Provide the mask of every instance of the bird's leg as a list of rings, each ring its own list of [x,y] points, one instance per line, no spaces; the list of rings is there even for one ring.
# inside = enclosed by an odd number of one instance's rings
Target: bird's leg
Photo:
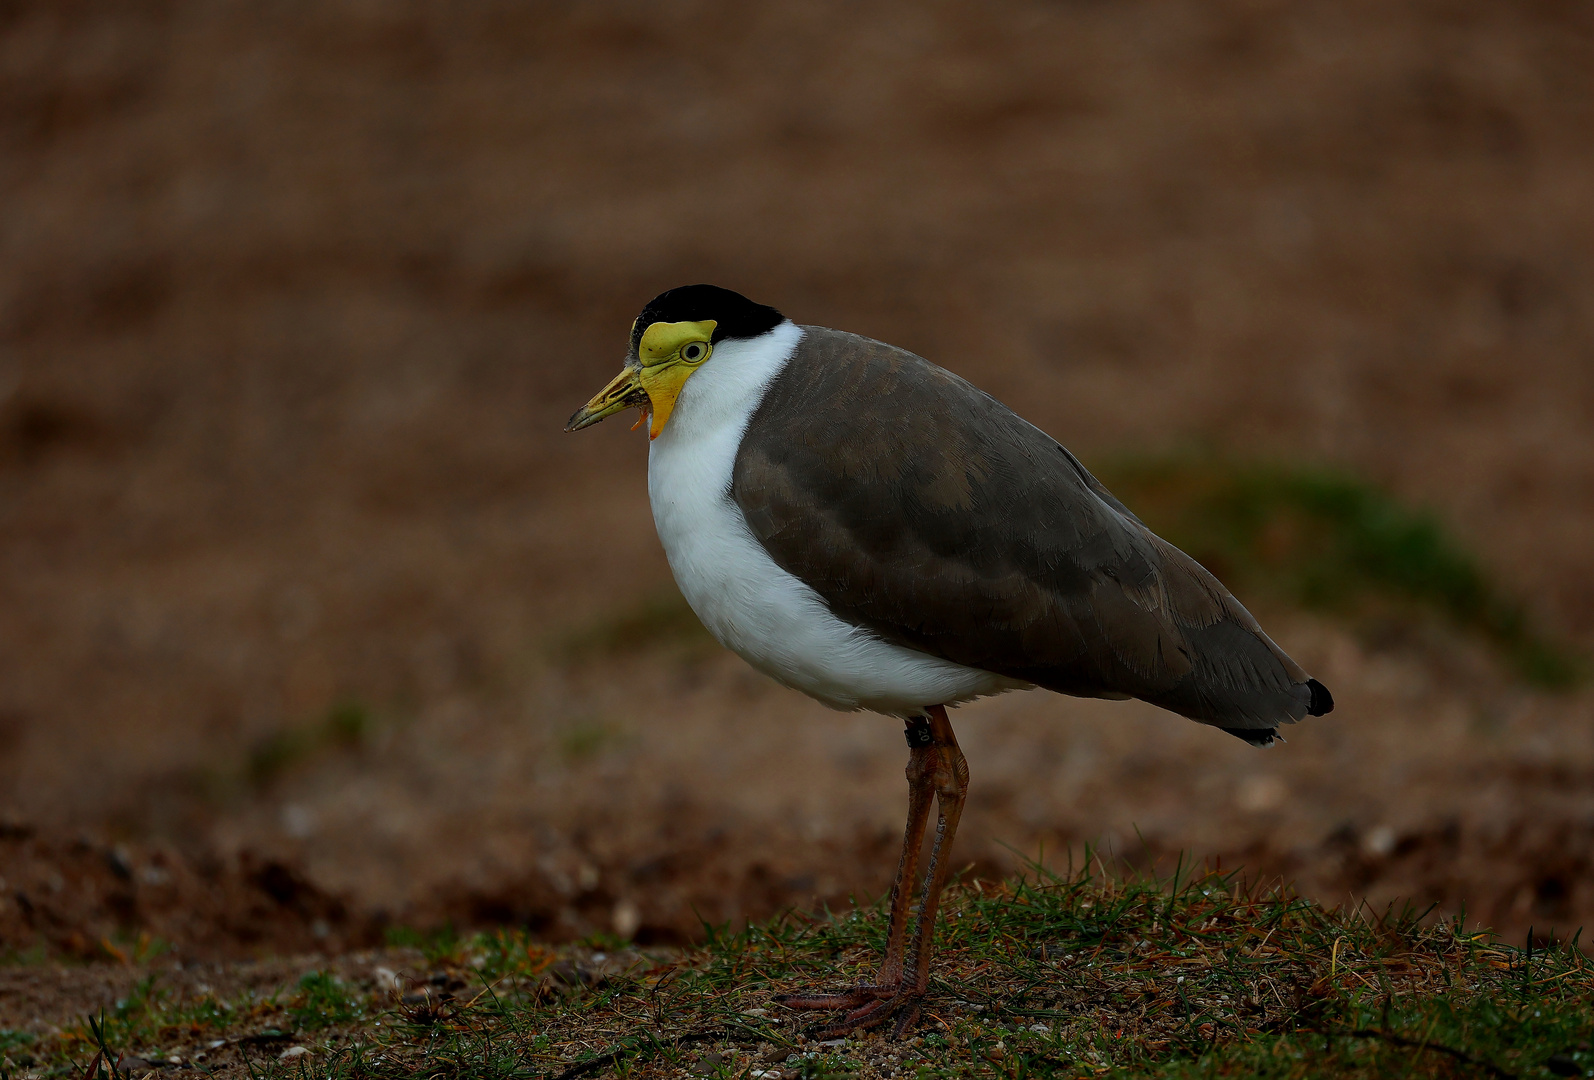
[[[951,868],[950,854],[966,798],[969,776],[967,764],[943,707],[937,706],[929,712],[938,758],[934,781],[938,807],[937,827],[909,953],[912,968],[911,983],[904,979],[902,989],[880,1018],[895,1012],[897,1017],[892,1037],[900,1038],[917,1020],[923,996],[927,990],[934,929],[940,898]]]
[[[893,1037],[901,1037],[916,1021],[927,986],[934,925],[941,894],[950,869],[950,852],[966,797],[969,770],[942,705],[928,709],[928,746],[914,745],[915,730],[910,726],[910,820],[897,886],[893,891],[892,920],[886,960],[881,969],[879,985],[858,987],[852,994],[803,999],[785,999],[785,1003],[798,1008],[853,1008],[843,1019],[817,1033],[824,1039],[877,1025],[896,1015]],[[908,883],[917,869],[919,843],[927,818],[929,793],[934,792],[938,806],[937,828],[911,938],[904,951]]]
[[[913,892],[931,801],[935,794],[930,759],[933,752],[933,736],[929,720],[919,718],[908,722],[906,732],[911,755],[906,771],[909,788],[909,810],[898,869],[891,893],[890,919],[885,957],[874,984],[863,984],[841,993],[805,995],[782,995],[776,998],[779,1003],[795,1009],[854,1009],[870,1001],[894,996],[900,990],[904,968],[904,954]]]
[[[934,739],[930,721],[921,718],[909,723],[906,733],[910,748],[910,758],[906,771],[909,788],[909,812],[899,864],[891,895],[890,919],[885,957],[877,977],[877,983],[894,991],[901,983],[904,971],[904,952],[914,888],[932,798],[935,793],[932,762]]]

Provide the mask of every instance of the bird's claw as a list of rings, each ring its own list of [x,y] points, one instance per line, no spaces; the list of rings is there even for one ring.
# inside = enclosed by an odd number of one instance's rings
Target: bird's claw
[[[773,997],[775,1003],[798,1011],[819,1010],[853,1010],[865,1004],[895,995],[899,990],[898,985],[860,984],[846,991],[834,993],[810,994],[780,994]]]
[[[891,1038],[899,1039],[913,1027],[920,1013],[924,992],[907,985],[874,985],[864,984],[842,993],[806,995],[778,995],[773,1000],[777,1003],[796,1010],[846,1010],[846,1015],[838,1021],[813,1032],[812,1037],[823,1040],[838,1038],[857,1031],[873,1028],[896,1016]]]

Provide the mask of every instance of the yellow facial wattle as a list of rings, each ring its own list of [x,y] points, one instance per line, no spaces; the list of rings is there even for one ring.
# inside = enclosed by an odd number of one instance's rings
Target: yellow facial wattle
[[[650,439],[657,438],[666,424],[686,381],[710,356],[716,320],[698,322],[654,323],[646,328],[638,344],[636,357],[628,361],[623,371],[571,418],[566,431],[579,430],[627,408],[636,407],[651,415]]]

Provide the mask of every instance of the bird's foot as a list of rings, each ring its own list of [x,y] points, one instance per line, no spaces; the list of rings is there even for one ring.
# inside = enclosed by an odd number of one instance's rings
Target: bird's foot
[[[895,995],[900,987],[894,984],[861,984],[842,992],[814,994],[781,994],[773,996],[773,1001],[788,1008],[801,1011],[814,1010],[853,1010],[865,1004]]]
[[[815,1031],[812,1037],[822,1040],[832,1039],[878,1026],[895,1017],[891,1038],[901,1038],[917,1021],[925,992],[905,984],[860,985],[841,993],[805,995],[777,995],[774,1002],[796,1010],[846,1010],[846,1015],[839,1020]]]

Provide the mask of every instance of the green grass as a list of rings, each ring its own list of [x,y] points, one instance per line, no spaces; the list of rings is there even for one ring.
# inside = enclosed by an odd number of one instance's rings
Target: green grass
[[[310,1031],[359,1019],[365,1014],[363,996],[354,992],[332,973],[323,971],[304,975],[299,982],[298,991],[289,1008],[288,1015],[296,1030]]]
[[[36,1040],[35,1036],[27,1032],[0,1028],[0,1055],[7,1055],[31,1046]]]
[[[21,949],[8,946],[0,951],[0,966],[9,967],[36,966],[49,962],[52,958],[50,950],[44,943],[38,943]]]
[[[1146,524],[1204,564],[1234,589],[1265,592],[1288,602],[1361,620],[1397,620],[1426,615],[1488,642],[1523,680],[1546,689],[1567,688],[1581,679],[1585,665],[1571,650],[1534,628],[1523,607],[1493,582],[1480,560],[1466,550],[1432,511],[1409,507],[1381,489],[1347,473],[1320,467],[1297,467],[1193,454],[1121,459],[1102,469],[1103,480]]]
[[[1390,1077],[1449,1075],[1548,1076],[1547,1065],[1594,1067],[1594,973],[1575,944],[1512,948],[1452,921],[1425,923],[1416,912],[1332,912],[1287,893],[1248,893],[1233,876],[1205,873],[1170,881],[1036,873],[1022,880],[958,887],[946,909],[931,996],[916,1038],[895,1044],[874,1036],[818,1047],[802,1035],[817,1016],[796,1017],[770,1002],[772,993],[804,987],[838,986],[869,976],[883,942],[884,916],[878,905],[820,919],[792,915],[736,933],[711,926],[701,947],[669,955],[630,954],[598,964],[590,949],[561,957],[504,931],[463,947],[477,974],[469,1005],[400,1009],[383,1035],[316,1056],[312,1076],[574,1077],[576,1071],[665,1076],[691,1067],[708,1076],[747,1077],[753,1068],[791,1070],[801,1077],[898,1075]]]
[[[770,1002],[773,994],[800,988],[837,987],[870,976],[883,942],[886,922],[880,904],[817,918],[793,913],[737,932],[706,926],[704,943],[686,950],[646,951],[607,941],[554,950],[511,930],[434,942],[435,951],[402,1001],[315,972],[279,997],[233,1003],[167,1001],[147,982],[104,1017],[104,1041],[113,1052],[211,1032],[227,1042],[206,1067],[231,1075],[325,1078],[564,1078],[588,1075],[766,1077],[985,1076],[1254,1077],[1541,1077],[1586,1074],[1594,1065],[1594,972],[1575,940],[1513,947],[1454,920],[1424,920],[1416,911],[1330,911],[1286,892],[1250,891],[1235,876],[1205,872],[1168,879],[1103,877],[1086,871],[1056,875],[1036,869],[1018,880],[958,884],[949,894],[925,1014],[912,1038],[894,1043],[874,1035],[818,1046],[804,1034],[821,1018],[793,1014]],[[33,1054],[81,1063],[100,1045],[86,1024]],[[292,1040],[312,1052],[284,1062],[277,1055]]]
[[[447,962],[457,961],[466,942],[462,940],[451,921],[434,930],[425,931],[406,926],[392,926],[387,929],[384,936],[387,944],[392,947],[416,949],[421,952],[429,964],[435,966]]]
[[[618,725],[590,719],[579,719],[558,730],[556,744],[561,754],[567,761],[574,762],[589,760],[622,741],[624,733]]]
[[[281,730],[261,741],[251,750],[244,770],[247,781],[257,787],[266,785],[295,765],[329,749],[351,749],[360,745],[372,726],[370,711],[358,702],[346,701],[333,705],[320,720],[308,725]]]
[[[551,650],[555,657],[567,663],[592,663],[646,649],[671,648],[694,656],[718,650],[717,645],[672,583],[605,617],[574,630],[551,643]]]

